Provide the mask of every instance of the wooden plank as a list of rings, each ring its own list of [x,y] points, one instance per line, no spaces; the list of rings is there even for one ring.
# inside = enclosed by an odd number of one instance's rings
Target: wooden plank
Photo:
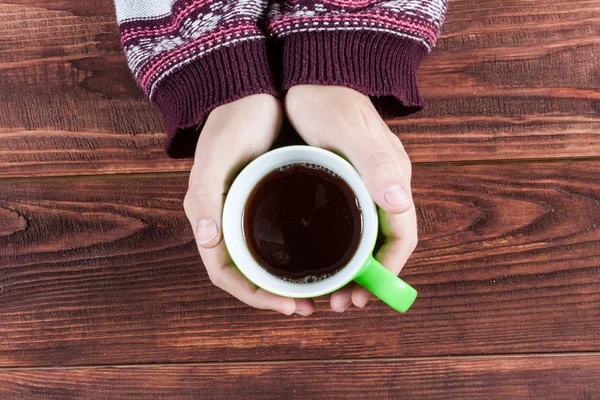
[[[600,129],[600,98],[597,72],[600,66],[600,12],[595,1],[573,0],[562,1],[540,0],[518,3],[508,0],[478,2],[476,8],[468,0],[452,0],[442,36],[435,50],[426,60],[419,73],[420,86],[429,103],[428,110],[406,119],[390,120],[391,128],[402,138],[414,162],[581,157],[597,157],[600,153],[597,133]],[[120,49],[111,0],[89,2],[13,0],[0,2],[0,177],[68,175],[189,170],[190,162],[169,160],[161,153],[162,123],[153,108],[146,102],[130,76]]]
[[[438,161],[583,157],[599,156],[600,142],[597,134],[600,130],[600,81],[597,76],[600,65],[600,10],[598,1],[578,0],[559,1],[539,0],[523,2],[509,0],[493,1],[450,0],[449,9],[442,34],[433,52],[425,60],[418,74],[422,94],[429,104],[428,109],[410,118],[390,122],[393,130],[402,138],[413,161]]]
[[[189,169],[190,162],[169,160],[162,151],[162,123],[159,116],[137,87],[124,61],[114,16],[114,6],[111,0],[89,2],[20,0],[0,3],[0,134],[0,177],[57,175],[184,170]]]
[[[600,357],[596,355],[578,356],[472,358],[449,358],[425,360],[411,360],[313,362],[198,365],[57,369],[0,371],[0,397],[14,399],[113,399],[117,393],[119,399],[145,399],[149,398],[174,399],[206,398],[231,400],[248,398],[269,400],[292,399],[450,399],[556,399],[581,400],[594,399],[600,397]]]
[[[600,351],[600,162],[419,167],[415,169],[414,185],[419,218],[421,243],[402,276],[421,292],[411,312],[400,316],[378,302],[363,310],[351,309],[340,315],[329,311],[326,299],[318,302],[319,311],[309,318],[283,316],[275,313],[250,309],[211,285],[197,255],[191,232],[181,208],[188,177],[146,177],[0,182],[0,366],[83,365],[92,364],[349,358],[582,351]]]

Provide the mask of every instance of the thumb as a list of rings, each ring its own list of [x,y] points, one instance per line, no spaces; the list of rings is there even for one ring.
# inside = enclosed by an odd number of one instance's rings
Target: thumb
[[[192,168],[189,186],[184,201],[184,209],[192,227],[195,238],[199,247],[206,248],[212,248],[218,245],[222,240],[221,220],[224,201],[224,192],[222,187],[213,187],[214,185],[203,183],[194,179],[202,175],[194,172],[194,168]]]
[[[354,164],[361,175],[373,199],[381,209],[392,214],[401,214],[411,209],[413,202],[410,187],[410,165],[407,171],[403,170],[402,166],[403,156],[392,151],[380,151],[377,150],[369,152],[361,152],[360,160]]]

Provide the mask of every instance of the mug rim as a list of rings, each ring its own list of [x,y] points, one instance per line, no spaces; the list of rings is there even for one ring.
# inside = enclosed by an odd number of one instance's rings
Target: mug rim
[[[263,154],[247,165],[234,180],[227,195],[223,211],[222,227],[225,244],[236,267],[252,282],[263,289],[275,294],[287,297],[306,298],[315,297],[333,292],[350,282],[359,272],[372,254],[377,235],[378,226],[377,209],[360,175],[350,163],[335,153],[315,147],[301,145],[284,147]],[[248,197],[257,184],[270,172],[282,166],[297,163],[310,163],[320,165],[331,170],[348,183],[358,200],[362,215],[362,234],[357,250],[347,265],[330,277],[316,282],[306,283],[297,283],[286,281],[269,273],[255,260],[247,246],[244,236],[243,223],[243,215]]]

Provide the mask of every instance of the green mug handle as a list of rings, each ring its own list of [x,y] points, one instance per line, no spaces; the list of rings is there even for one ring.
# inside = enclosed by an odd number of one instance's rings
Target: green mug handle
[[[353,279],[358,283],[384,302],[397,311],[403,313],[409,309],[417,297],[417,291],[387,269],[370,255],[358,275]]]

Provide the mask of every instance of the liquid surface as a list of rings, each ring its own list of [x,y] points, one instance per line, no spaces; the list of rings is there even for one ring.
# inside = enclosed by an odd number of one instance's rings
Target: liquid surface
[[[249,196],[245,207],[243,224],[246,243],[255,260],[271,274],[288,281],[309,283],[327,278],[341,269],[348,263],[356,251],[362,234],[362,214],[355,194],[346,182],[330,171],[322,167],[310,164],[292,164],[271,172],[260,181]]]

